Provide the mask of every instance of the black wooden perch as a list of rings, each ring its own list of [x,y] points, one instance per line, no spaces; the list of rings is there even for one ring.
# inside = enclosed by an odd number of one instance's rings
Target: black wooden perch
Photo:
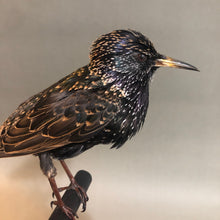
[[[76,193],[73,189],[69,189],[68,191],[67,189],[62,198],[62,199],[65,205],[72,209],[74,213],[76,213],[80,205],[81,201],[79,197],[78,197]],[[85,190],[85,192],[87,191],[92,180],[91,174],[86,171],[82,170],[81,170],[79,171],[78,171],[74,178],[75,178],[76,182]],[[62,211],[59,207],[56,207],[49,219],[50,220],[69,220],[69,219]]]

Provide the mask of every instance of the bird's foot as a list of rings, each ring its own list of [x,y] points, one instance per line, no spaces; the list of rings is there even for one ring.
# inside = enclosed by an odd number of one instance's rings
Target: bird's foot
[[[76,220],[75,217],[78,218],[78,215],[75,213],[74,213],[72,209],[66,206],[65,205],[63,202],[59,203],[58,201],[52,201],[51,203],[51,207],[54,205],[59,206],[62,211],[67,215],[69,219],[74,220]]]
[[[86,203],[89,199],[84,189],[79,185],[77,183],[75,180],[76,179],[71,179],[71,182],[69,186],[64,187],[60,187],[59,186],[58,191],[61,192],[65,190],[73,189],[77,194],[81,201],[82,205],[82,211],[83,213],[86,209]],[[53,195],[54,197],[54,194]]]
[[[70,185],[68,187],[64,187],[57,189],[60,191],[68,189],[73,189],[76,193],[80,199],[82,204],[82,211],[83,213],[86,209],[86,203],[88,200],[89,199],[85,191],[75,180],[71,172],[66,164],[64,160],[60,160],[60,162],[66,173],[70,180]]]

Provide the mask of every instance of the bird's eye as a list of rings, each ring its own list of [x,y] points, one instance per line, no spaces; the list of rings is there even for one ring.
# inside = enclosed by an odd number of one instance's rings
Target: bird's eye
[[[139,54],[135,54],[135,59],[136,57],[137,61],[141,62],[145,62],[146,60],[146,56],[144,54],[138,53]]]

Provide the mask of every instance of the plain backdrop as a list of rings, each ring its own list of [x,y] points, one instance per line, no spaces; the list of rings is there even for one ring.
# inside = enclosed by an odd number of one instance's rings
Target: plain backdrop
[[[121,28],[125,29],[130,28],[141,32],[152,40],[156,49],[161,53],[190,63],[199,68],[201,72],[196,72],[165,68],[157,70],[150,88],[150,105],[145,125],[138,135],[128,142],[120,150],[109,150],[109,146],[98,146],[79,156],[67,161],[74,174],[81,169],[89,171],[93,177],[93,181],[88,193],[90,198],[86,213],[79,213],[81,220],[113,220],[138,219],[161,220],[220,220],[220,139],[219,135],[220,123],[220,107],[219,40],[220,4],[219,0],[187,0],[183,1],[171,0],[92,0],[45,0],[0,0],[0,122],[3,123],[10,113],[14,111],[19,104],[32,95],[42,90],[66,75],[89,62],[88,56],[90,44],[100,35]],[[48,181],[41,173],[38,158],[31,156],[0,159],[0,219],[5,220],[31,220],[47,219],[52,211],[49,204],[52,199],[51,191]],[[68,180],[58,162],[55,162],[58,172],[57,182],[60,186],[67,185]]]

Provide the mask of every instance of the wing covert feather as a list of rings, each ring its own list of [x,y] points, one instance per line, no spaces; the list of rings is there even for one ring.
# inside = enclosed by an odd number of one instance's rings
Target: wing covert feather
[[[95,135],[109,123],[112,121],[117,111],[116,105],[106,99],[104,91],[98,94],[89,90],[79,90],[72,93],[65,92],[67,91],[48,94],[48,95],[42,98],[35,104],[33,108],[28,109],[25,114],[16,119],[17,120],[4,130],[1,137],[2,141],[2,145],[4,148],[6,153],[11,154],[30,154],[43,152],[72,143],[81,143],[87,141]]]

